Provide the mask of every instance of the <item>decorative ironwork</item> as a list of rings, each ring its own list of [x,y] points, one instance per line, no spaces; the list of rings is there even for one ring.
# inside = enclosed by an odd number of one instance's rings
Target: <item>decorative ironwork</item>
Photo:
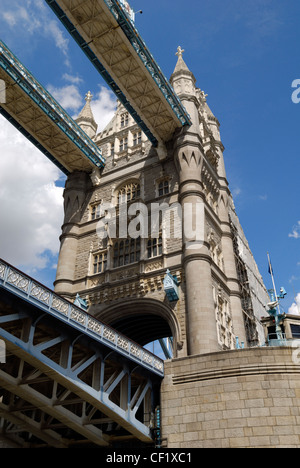
[[[12,291],[19,296],[36,304],[45,311],[51,315],[57,317],[73,326],[90,335],[97,340],[99,340],[118,352],[127,356],[141,365],[158,374],[162,377],[164,376],[164,362],[124,336],[115,330],[99,321],[80,308],[62,298],[44,286],[38,283],[0,259],[0,286]]]
[[[73,307],[71,307],[71,313],[70,318],[75,321],[81,324],[82,325],[86,324],[85,323],[86,318],[86,314],[77,309],[76,309]]]
[[[56,298],[54,295],[52,302],[52,308],[59,312],[60,312],[65,315],[67,315],[68,314],[69,304],[65,301],[56,296]]]
[[[30,296],[34,298],[47,305],[49,305],[50,297],[50,291],[49,291],[42,287],[34,283],[32,283],[30,294]]]
[[[24,276],[16,271],[12,269],[8,272],[7,281],[11,284],[15,285],[19,289],[25,292],[27,292],[29,284],[29,279]]]
[[[0,334],[10,351],[7,360],[2,362],[0,371],[1,397],[0,419],[3,434],[9,439],[10,433],[8,427],[13,428],[14,435],[18,434],[18,443],[64,447],[87,441],[97,446],[108,446],[119,437],[123,440],[134,437],[146,443],[152,443],[153,435],[153,416],[159,397],[159,385],[162,373],[162,362],[151,354],[132,344],[129,340],[108,327],[104,327],[103,333],[123,350],[123,356],[115,352],[104,342],[88,339],[80,326],[73,328],[73,322],[66,326],[58,326],[58,318],[47,316],[44,306],[40,308],[36,305],[37,300],[44,299],[46,288],[34,283],[33,288],[37,299],[28,308],[28,296],[23,293],[18,295],[18,272],[14,270],[14,284],[1,282],[1,301],[13,292],[15,308],[11,307],[2,311],[0,323]],[[71,305],[69,309],[70,318],[76,323],[86,321],[86,314]],[[138,356],[143,356],[140,365],[132,361],[129,351],[130,347],[134,348]],[[88,326],[100,333],[102,329],[94,318],[88,317]],[[12,275],[10,268],[0,264],[1,276]],[[152,364],[159,372],[154,373],[149,369]],[[56,307],[63,307],[63,303],[56,303]],[[28,372],[28,363],[32,371]]]
[[[88,319],[88,329],[93,331],[94,332],[99,335],[101,335],[103,326],[96,320],[90,317]]]
[[[0,265],[0,278],[3,279],[4,279],[4,274],[6,270],[6,265],[1,262]]]

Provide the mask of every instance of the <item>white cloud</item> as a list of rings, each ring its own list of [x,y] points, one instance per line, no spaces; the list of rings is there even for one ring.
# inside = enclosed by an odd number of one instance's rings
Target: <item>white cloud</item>
[[[70,84],[60,88],[55,87],[51,85],[48,85],[47,88],[50,93],[58,102],[64,109],[70,111],[77,112],[83,104],[83,99],[80,92],[78,87],[74,84]]]
[[[63,76],[66,79],[74,83],[59,88],[51,85],[46,86],[48,90],[52,95],[64,109],[72,113],[73,120],[77,118],[85,103],[83,94],[76,83],[80,84],[81,79],[68,74]],[[103,130],[113,117],[116,109],[116,99],[114,93],[104,86],[100,85],[98,92],[94,94],[91,104],[92,109],[95,120],[98,125],[98,131]]]
[[[288,314],[300,315],[300,293],[298,293],[295,299],[295,301],[289,309]]]
[[[60,50],[65,57],[65,64],[69,67],[71,66],[70,61],[68,57],[68,52],[69,39],[65,37],[64,33],[60,28],[55,20],[51,20],[53,21],[46,22],[45,25],[44,30],[46,34],[50,36],[54,40],[56,45]]]
[[[0,117],[0,217],[1,221],[0,238],[0,257],[16,266],[26,267],[27,272],[36,268],[40,269],[48,267],[48,251],[53,255],[57,255],[59,250],[59,236],[61,232],[61,226],[63,219],[63,188],[54,185],[61,175],[60,171],[43,155],[34,147],[2,117]]]
[[[71,74],[66,73],[63,75],[63,79],[72,83],[73,84],[79,84],[83,82],[84,80],[81,78],[80,77],[71,75]]]
[[[297,225],[294,227],[292,233],[289,233],[289,237],[292,238],[299,239],[300,237],[300,221],[298,221]]]
[[[234,198],[238,197],[242,192],[241,188],[237,187],[232,190],[232,194]]]
[[[94,97],[91,103],[93,113],[95,120],[98,125],[98,131],[102,131],[114,116],[116,109],[116,98],[113,92],[103,86],[100,86],[100,90]]]
[[[59,237],[61,233],[61,225],[63,221],[63,188],[55,185],[61,176],[59,169],[42,154],[2,117],[0,115],[0,217],[1,221],[0,238],[0,257],[17,267],[21,267],[29,274],[36,269],[53,268],[53,256],[57,256],[59,249]],[[106,88],[101,86],[92,103],[95,118],[101,129],[113,118],[116,105],[115,96]],[[84,103],[83,97],[75,83],[61,88],[56,88],[49,86],[49,90],[64,108],[75,111],[77,116]]]
[[[69,53],[69,39],[67,34],[64,29],[55,18],[49,7],[45,3],[43,0],[19,0],[1,0],[1,11],[0,24],[8,26],[13,29],[15,37],[22,33],[22,40],[24,35],[23,32],[25,29],[27,37],[30,36],[32,41],[32,36],[34,36],[34,41],[37,41],[38,36],[50,39],[54,42],[56,46],[65,57],[65,64],[70,68]]]

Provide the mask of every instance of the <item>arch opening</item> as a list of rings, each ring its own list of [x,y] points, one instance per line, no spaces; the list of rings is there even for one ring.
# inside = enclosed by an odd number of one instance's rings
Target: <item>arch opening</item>
[[[173,342],[173,356],[175,357],[177,345],[176,344],[180,337],[180,327],[175,313],[169,306],[156,300],[150,299],[138,299],[134,301],[130,300],[109,307],[96,316],[106,323],[141,346],[145,347],[153,352],[156,348],[155,354],[163,354],[162,351],[161,341],[167,339],[166,346]]]
[[[112,327],[137,343],[142,346],[145,346],[157,340],[165,338],[172,337],[172,332],[170,326],[161,316],[142,313],[139,315],[128,316],[112,323]]]

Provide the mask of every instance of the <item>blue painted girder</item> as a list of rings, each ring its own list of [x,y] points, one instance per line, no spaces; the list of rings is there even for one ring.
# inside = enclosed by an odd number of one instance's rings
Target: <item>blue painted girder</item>
[[[105,160],[99,148],[86,134],[80,127],[58,103],[51,95],[35,78],[0,39],[0,67],[5,73],[20,89],[23,93],[24,99],[28,100],[28,103],[36,105],[41,112],[49,119],[49,123],[56,125],[65,141],[74,145],[74,149],[79,150],[82,157],[89,159],[91,171],[93,167],[100,169],[105,166]],[[0,105],[0,112],[6,118],[19,130],[65,173],[68,175],[69,171],[64,164],[55,153],[46,149],[42,142],[38,141],[35,134],[29,131],[14,117],[7,102]]]
[[[130,50],[133,55],[145,70],[145,82],[150,78],[152,85],[152,89],[160,95],[160,102],[164,104],[164,109],[169,108],[169,116],[173,116],[174,124],[174,128],[178,128],[191,125],[191,119],[183,105],[170,84],[163,74],[136,28],[134,24],[118,0],[98,0],[98,5],[109,11],[111,24],[118,24],[123,33],[124,43],[129,41],[130,45]],[[94,66],[101,75],[123,105],[128,111],[154,146],[158,146],[159,143],[168,141],[170,138],[170,134],[164,139],[152,127],[141,113],[134,99],[118,78],[113,79],[110,71],[105,68],[101,61],[101,54],[95,52],[95,48],[92,40],[84,38],[79,30],[80,24],[80,20],[76,18],[77,24],[73,19],[67,7],[68,3],[63,0],[45,0]],[[89,2],[82,2],[78,7],[85,6]],[[96,21],[101,22],[101,18],[98,17]],[[112,26],[111,30],[116,29]]]

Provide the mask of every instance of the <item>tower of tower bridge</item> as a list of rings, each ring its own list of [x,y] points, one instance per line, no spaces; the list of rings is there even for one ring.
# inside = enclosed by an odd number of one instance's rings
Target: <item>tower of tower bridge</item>
[[[174,357],[203,354],[236,348],[236,337],[247,346],[258,344],[262,335],[258,319],[263,315],[266,291],[254,261],[245,263],[240,256],[238,244],[243,243],[251,254],[238,222],[226,176],[219,122],[210,109],[204,92],[196,86],[196,80],[183,59],[183,50],[178,46],[176,67],[169,81],[191,118],[192,125],[184,128],[167,144],[163,157],[151,144],[136,122],[118,100],[115,116],[99,134],[90,104],[92,97],[90,91],[86,97],[86,104],[76,121],[99,147],[106,161],[104,169],[89,176],[84,172],[74,171],[67,180],[64,195],[65,217],[61,239],[61,247],[54,290],[72,301],[78,294],[87,301],[89,312],[142,345],[161,338],[172,337]],[[179,296],[174,300],[168,298],[163,284],[167,270],[176,281]],[[198,231],[196,236],[188,238],[188,223]],[[153,234],[153,212],[156,208],[158,224]],[[131,225],[138,226],[134,235],[130,236]],[[147,215],[146,230],[140,226]],[[252,275],[252,285],[248,282],[247,271]],[[241,262],[245,276],[241,276]],[[122,220],[126,230],[120,228]]]
[[[299,425],[299,361],[289,344],[299,326],[295,316],[290,316],[284,325],[287,339],[273,340],[277,348],[268,347],[273,318],[268,318],[265,307],[269,298],[236,212],[225,169],[226,163],[219,122],[209,106],[207,96],[184,60],[184,50],[178,46],[176,67],[169,80],[165,78],[134,25],[134,13],[126,0],[45,0],[118,98],[114,116],[104,129],[99,130],[92,111],[92,93],[87,92],[85,105],[75,122],[0,40],[0,81],[5,84],[5,94],[0,101],[0,113],[67,175],[64,193],[64,216],[54,293],[0,258],[0,345],[7,350],[5,363],[0,362],[0,443],[8,446],[61,447],[95,446],[116,447],[127,444],[174,448],[215,447],[300,446]],[[143,347],[156,340],[160,341],[167,357],[165,361]],[[166,352],[165,338],[173,349]]]

